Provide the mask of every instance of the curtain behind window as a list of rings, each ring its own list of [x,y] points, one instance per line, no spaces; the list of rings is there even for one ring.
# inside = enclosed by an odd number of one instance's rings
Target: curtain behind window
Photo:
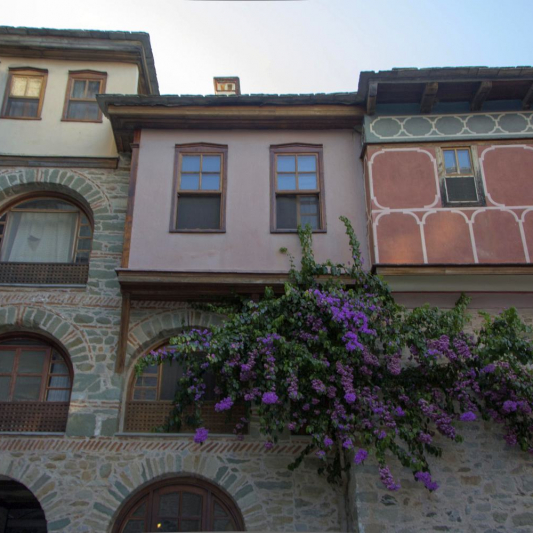
[[[73,250],[76,234],[78,213],[72,213],[19,212],[15,211],[9,214],[10,220],[8,234],[2,248],[2,261],[17,262],[33,262],[68,263],[73,261]]]

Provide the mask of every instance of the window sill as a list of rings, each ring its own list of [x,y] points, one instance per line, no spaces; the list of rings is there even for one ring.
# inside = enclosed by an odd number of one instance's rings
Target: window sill
[[[297,234],[299,230],[295,229],[271,229],[270,232],[274,234]],[[313,234],[318,233],[327,233],[327,229],[317,229],[312,231]]]
[[[37,431],[33,432],[29,431],[0,431],[0,435],[10,436],[65,436],[65,432],[41,432]]]
[[[142,432],[118,432],[113,436],[118,437],[132,437],[136,438],[140,437],[159,438],[168,438],[177,439],[190,440],[194,437],[195,433],[168,433],[148,432],[150,433]],[[213,437],[222,438],[231,438],[236,439],[236,435],[232,433],[213,433],[209,432],[209,438]],[[244,435],[245,439],[249,435]]]
[[[18,117],[6,116],[2,115],[1,117],[0,115],[0,119],[19,120],[42,120],[42,118],[40,117]]]
[[[197,229],[199,230],[191,229],[171,229],[170,228],[169,233],[190,233],[197,234],[226,233],[226,229]]]
[[[61,121],[64,122],[84,123],[103,123],[103,121],[101,117],[99,120],[88,120],[74,119],[62,118]]]

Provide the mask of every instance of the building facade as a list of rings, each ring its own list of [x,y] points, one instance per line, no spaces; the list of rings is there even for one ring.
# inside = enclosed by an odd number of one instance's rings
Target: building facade
[[[248,96],[232,78],[221,80],[221,93],[213,96],[159,96],[153,56],[147,34],[0,28],[0,439],[0,531],[126,532],[191,530],[357,531],[527,531],[533,523],[531,457],[505,449],[492,428],[473,427],[465,445],[433,466],[445,489],[431,495],[406,478],[404,494],[391,496],[376,485],[375,465],[352,471],[350,501],[315,472],[318,460],[311,456],[293,473],[286,467],[307,444],[306,437],[286,434],[272,450],[266,450],[252,413],[244,440],[236,440],[228,423],[213,412],[206,413],[212,435],[205,445],[194,444],[191,433],[153,434],[169,410],[176,374],[152,368],[138,378],[133,365],[144,353],[167,344],[172,335],[187,328],[220,324],[224,317],[196,309],[195,303],[236,295],[259,297],[267,286],[281,290],[290,264],[279,248],[288,248],[298,258],[297,224],[311,223],[317,260],[348,261],[349,252],[340,215],[349,216],[360,239],[365,263],[387,278],[400,301],[410,307],[427,302],[447,307],[464,291],[472,297],[472,309],[495,311],[514,304],[529,323],[533,316],[533,174],[532,69],[474,69],[362,73],[358,92],[329,95]]]

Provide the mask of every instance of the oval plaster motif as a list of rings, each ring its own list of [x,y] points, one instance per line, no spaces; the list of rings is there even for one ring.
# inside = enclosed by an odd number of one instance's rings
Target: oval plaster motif
[[[455,135],[461,133],[463,127],[463,123],[459,118],[450,116],[441,117],[435,121],[435,126],[439,133],[446,135]]]
[[[479,115],[475,116],[472,116],[467,119],[466,124],[469,130],[473,133],[482,134],[486,134],[490,133],[494,130],[496,126],[496,122],[492,116],[486,115]]]
[[[399,134],[401,130],[401,126],[398,120],[391,118],[379,118],[372,124],[372,128],[375,134],[379,137],[393,137]]]
[[[412,118],[408,118],[404,123],[404,130],[410,135],[418,137],[419,136],[425,136],[431,132],[432,126],[431,122],[427,118],[419,117],[414,117]]]
[[[518,133],[523,131],[527,129],[528,125],[527,119],[523,116],[514,112],[513,114],[502,115],[499,120],[499,124],[502,129],[507,132],[512,133]]]

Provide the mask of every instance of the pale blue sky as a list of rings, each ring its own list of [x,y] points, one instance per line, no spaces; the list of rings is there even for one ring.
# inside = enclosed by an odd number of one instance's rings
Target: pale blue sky
[[[2,10],[1,24],[16,26],[141,31],[150,33],[162,94],[208,94],[213,92],[212,77],[218,75],[239,75],[243,93],[298,93],[355,91],[361,70],[383,70],[397,67],[464,66],[515,66],[533,64],[532,38],[533,0],[345,0],[255,1],[127,0],[93,0],[81,3],[63,0],[11,2],[9,9]]]

